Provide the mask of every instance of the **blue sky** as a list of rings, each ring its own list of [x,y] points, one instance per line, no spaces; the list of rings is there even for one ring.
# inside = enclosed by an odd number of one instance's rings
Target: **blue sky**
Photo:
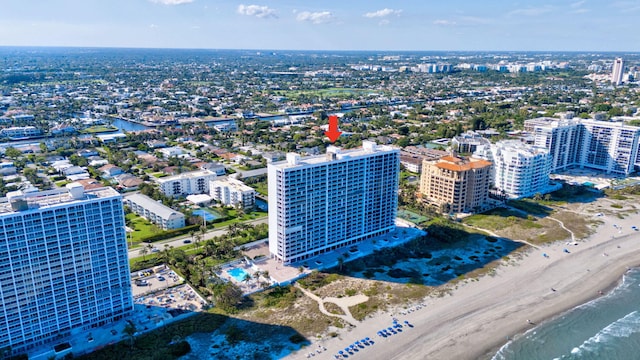
[[[41,46],[153,47],[172,48],[355,50],[471,50],[640,51],[640,0],[559,0],[537,1],[477,0],[399,0],[391,1],[369,0],[269,0],[265,1],[203,0],[0,0],[0,45]]]

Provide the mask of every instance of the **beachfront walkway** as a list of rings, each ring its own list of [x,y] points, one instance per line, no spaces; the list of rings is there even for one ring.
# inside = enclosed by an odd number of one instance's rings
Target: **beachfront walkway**
[[[354,318],[350,312],[349,307],[357,305],[366,302],[369,298],[365,295],[358,295],[347,297],[337,298],[333,297],[321,298],[309,291],[305,289],[297,283],[294,286],[303,292],[304,294],[318,303],[320,312],[328,316],[340,318],[352,325],[357,326],[360,322]],[[337,314],[327,311],[324,305],[326,302],[337,304],[345,314]]]

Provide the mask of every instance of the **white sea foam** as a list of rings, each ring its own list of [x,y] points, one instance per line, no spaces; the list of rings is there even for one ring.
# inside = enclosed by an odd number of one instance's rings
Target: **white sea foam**
[[[640,312],[636,311],[635,310],[605,327],[578,347],[581,350],[592,351],[596,351],[601,344],[609,342],[617,338],[628,337],[633,334],[640,332]]]

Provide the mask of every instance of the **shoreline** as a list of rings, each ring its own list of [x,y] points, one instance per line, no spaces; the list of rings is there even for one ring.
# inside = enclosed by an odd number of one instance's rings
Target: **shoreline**
[[[449,295],[425,298],[426,307],[403,315],[403,307],[376,314],[362,321],[354,328],[343,330],[338,337],[313,341],[309,348],[319,344],[327,348],[326,352],[314,357],[318,359],[334,359],[333,355],[339,350],[359,339],[370,336],[377,344],[363,350],[359,357],[387,360],[395,359],[412,360],[453,358],[458,359],[490,359],[510,340],[519,337],[540,324],[547,322],[572,309],[606,295],[619,285],[624,274],[631,268],[640,267],[640,233],[629,229],[638,222],[638,215],[633,214],[621,219],[613,215],[598,219],[602,221],[593,234],[574,245],[561,241],[538,248],[529,247],[516,259],[498,265],[493,275],[467,279],[457,283],[448,285]],[[390,325],[392,317],[397,317],[400,321],[409,320],[414,327],[385,339],[376,335],[377,331]],[[287,357],[287,359],[305,359],[304,348]],[[612,224],[623,224],[615,229]]]
[[[625,269],[623,273],[618,276],[615,281],[607,286],[602,288],[602,294],[597,294],[593,295],[584,302],[580,302],[566,309],[551,315],[550,317],[544,319],[532,327],[523,327],[522,330],[513,336],[511,336],[509,340],[503,341],[500,345],[485,349],[484,354],[478,356],[478,360],[491,360],[497,353],[501,349],[509,342],[518,339],[523,336],[528,332],[535,329],[539,326],[542,326],[577,308],[590,303],[600,298],[608,296],[613,291],[622,284],[625,274],[630,270],[636,269],[640,270],[640,260],[637,265]]]

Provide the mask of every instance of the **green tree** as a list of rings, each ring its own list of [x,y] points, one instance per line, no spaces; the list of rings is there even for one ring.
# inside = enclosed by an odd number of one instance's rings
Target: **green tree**
[[[14,160],[21,156],[22,156],[22,152],[19,150],[15,148],[10,146],[11,147],[6,148],[5,152],[5,156],[9,158]]]
[[[236,285],[230,282],[225,283],[218,283],[214,285],[212,290],[213,296],[216,306],[228,312],[235,312],[237,306],[240,302],[242,298],[242,290]]]

